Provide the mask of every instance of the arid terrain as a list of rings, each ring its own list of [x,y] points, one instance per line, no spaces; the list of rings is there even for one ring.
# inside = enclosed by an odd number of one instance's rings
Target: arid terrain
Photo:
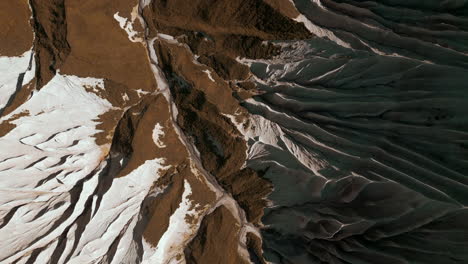
[[[0,0],[0,263],[144,264],[323,264],[468,264],[468,0],[370,0]]]

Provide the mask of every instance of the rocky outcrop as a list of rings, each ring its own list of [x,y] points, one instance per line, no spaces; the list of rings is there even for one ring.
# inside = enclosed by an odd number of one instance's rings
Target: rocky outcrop
[[[67,17],[65,4],[65,0],[42,1],[34,0],[30,0],[30,6],[32,13],[32,25],[35,38],[34,45],[34,49],[36,65],[36,77],[38,89],[50,81],[67,58],[70,53],[70,46],[67,39]]]

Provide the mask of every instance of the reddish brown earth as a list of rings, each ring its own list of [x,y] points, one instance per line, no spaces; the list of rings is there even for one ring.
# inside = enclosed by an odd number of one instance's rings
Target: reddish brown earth
[[[249,91],[254,89],[253,83],[246,81],[250,75],[249,69],[236,61],[236,57],[259,58],[271,57],[277,53],[277,48],[271,44],[263,44],[263,41],[271,39],[297,39],[310,37],[310,33],[301,25],[289,19],[287,15],[294,16],[291,6],[284,14],[277,11],[279,7],[276,2],[267,4],[261,1],[195,1],[190,6],[177,2],[153,1],[151,5],[144,10],[145,19],[151,30],[149,35],[154,36],[159,32],[173,36],[180,42],[188,45],[174,44],[166,40],[155,41],[155,48],[160,66],[169,82],[170,88],[179,112],[178,123],[200,152],[203,166],[214,176],[224,189],[230,193],[244,210],[249,222],[259,225],[266,203],[264,199],[271,190],[271,185],[256,172],[250,169],[241,169],[246,158],[246,145],[242,137],[233,124],[223,114],[237,115],[239,119],[248,113],[240,106],[236,96],[244,99],[249,97]],[[258,239],[256,244],[250,243],[258,252],[262,242]],[[214,83],[203,71],[210,70]],[[193,55],[199,56],[196,62]]]
[[[33,41],[33,33],[30,24],[31,11],[30,11],[27,0],[23,0],[19,1],[1,1],[0,4],[0,26],[0,37],[1,41],[0,50],[0,56],[18,56],[30,49]]]
[[[113,16],[117,12],[124,17],[129,17],[132,10],[138,4],[137,0],[126,1],[122,0],[107,0],[103,1],[85,0],[66,0],[66,12],[68,27],[67,41],[71,47],[71,51],[60,72],[83,76],[91,76],[108,80],[120,86],[126,91],[130,93],[134,90],[155,91],[156,84],[148,62],[146,48],[140,43],[130,42],[125,31],[120,28],[118,23]],[[130,104],[136,102],[132,100]]]
[[[291,1],[273,0],[264,0],[265,4],[266,3],[279,12],[285,16],[289,17],[290,18],[295,18],[300,14]]]
[[[197,236],[193,239],[185,250],[185,256],[188,263],[198,264],[207,263],[219,263],[234,264],[249,263],[236,253],[238,245],[240,227],[236,220],[229,210],[225,206],[220,206],[212,213],[204,218],[202,222]]]
[[[27,116],[30,114],[27,112],[21,112],[21,113],[13,115],[8,119],[0,123],[0,137],[3,137],[16,127],[16,125],[12,123],[12,121],[19,118],[23,116]]]
[[[165,185],[167,186],[163,194],[159,195],[147,205],[144,212],[149,218],[146,228],[143,234],[145,239],[152,245],[156,247],[161,237],[167,229],[169,225],[169,220],[168,216],[172,215],[179,205],[181,201],[183,190],[183,178],[178,176],[174,171],[170,170],[167,176],[164,177],[167,182]]]

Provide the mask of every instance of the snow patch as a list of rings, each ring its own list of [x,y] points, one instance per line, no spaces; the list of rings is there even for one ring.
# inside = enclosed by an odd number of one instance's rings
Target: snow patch
[[[130,41],[135,42],[141,42],[144,40],[140,37],[138,37],[139,32],[136,32],[133,28],[134,18],[131,19],[133,20],[127,20],[129,19],[120,16],[118,11],[114,15],[114,19],[118,22],[120,27],[124,30],[125,30],[127,34]]]
[[[206,69],[207,70],[202,71],[207,74],[209,78],[212,82],[216,82],[215,81],[212,76],[210,70]]]
[[[316,35],[322,38],[327,38],[332,41],[341,46],[352,49],[350,45],[339,38],[331,31],[323,28],[313,23],[303,15],[301,14],[293,20],[297,22],[303,23],[304,25],[311,33]]]
[[[145,95],[150,93],[150,92],[142,90],[143,89],[134,90],[137,92],[138,96],[140,96]]]
[[[157,37],[167,40],[174,40],[174,37],[173,36],[161,33],[156,34],[159,36]]]
[[[157,147],[161,148],[165,148],[166,146],[161,140],[161,136],[164,136],[165,134],[163,130],[163,127],[159,124],[161,123],[156,123],[154,130],[153,128],[153,132],[152,136],[153,140]]]

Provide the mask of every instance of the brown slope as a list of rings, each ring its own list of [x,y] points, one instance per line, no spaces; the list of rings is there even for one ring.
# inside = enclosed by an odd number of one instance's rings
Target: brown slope
[[[18,56],[31,49],[33,40],[33,34],[30,21],[31,12],[27,1],[21,1],[0,1],[0,26],[0,37],[1,41],[0,46],[0,56],[6,56],[10,57],[14,56]]]
[[[62,73],[86,77],[90,76],[109,80],[123,87],[128,91],[141,89],[145,91],[153,91],[157,88],[148,60],[145,47],[142,43],[129,41],[127,33],[122,29],[114,18],[115,13],[130,20],[133,8],[138,4],[138,0],[103,0],[99,1],[89,0],[66,0],[67,25],[67,40],[71,48],[69,56],[61,69]],[[136,103],[133,99],[130,104]],[[134,24],[138,25],[138,19]]]
[[[246,117],[247,113],[238,102],[254,94],[255,85],[249,81],[250,73],[247,67],[237,62],[236,58],[269,58],[278,54],[279,48],[273,44],[265,41],[277,39],[300,39],[312,37],[303,25],[292,20],[295,14],[293,6],[289,4],[287,12],[282,12],[278,1],[267,3],[257,0],[239,1],[193,1],[188,4],[177,1],[154,1],[142,12],[149,27],[149,37],[156,37],[158,32],[175,36],[177,42],[157,40],[154,47],[156,51],[159,64],[169,82],[171,92],[179,113],[177,123],[199,151],[203,167],[214,176],[220,185],[235,198],[246,214],[247,221],[259,225],[266,203],[264,199],[272,189],[270,183],[261,177],[258,172],[243,167],[246,156],[246,144],[242,136],[225,114],[241,119]],[[206,242],[208,227],[202,225],[197,237],[186,252],[188,263],[226,263],[217,258],[217,252],[227,255],[238,255],[237,247],[226,245],[220,245],[215,249]],[[248,245],[253,259],[263,262],[261,254],[261,240],[249,236]],[[231,231],[231,236],[238,236],[238,231]],[[215,221],[212,225],[222,225]],[[204,222],[213,220],[209,217]],[[239,236],[236,241],[238,246]]]
[[[255,37],[263,39],[295,39],[310,36],[310,34],[301,23],[296,22],[283,15],[278,11],[266,3],[260,0],[232,0],[228,1],[210,0],[197,0],[191,1],[189,5],[184,0],[166,1],[152,1],[151,5],[151,9],[154,13],[153,19],[154,27],[159,30],[170,30],[174,31],[179,30],[186,31],[202,32],[211,36],[228,35],[239,35]]]
[[[156,86],[149,64],[144,44],[129,41],[127,33],[121,28],[114,17],[115,12],[126,18],[130,19],[132,10],[138,4],[137,0],[96,1],[60,0],[47,1],[31,0],[33,28],[36,36],[34,48],[36,61],[36,80],[38,89],[45,85],[60,69],[60,74],[75,75],[81,77],[87,77],[104,78],[106,90],[98,92],[99,96],[110,101],[115,108],[112,113],[102,115],[100,121],[104,130],[102,134],[97,136],[97,140],[100,145],[108,143],[112,136],[108,132],[113,130],[117,124],[119,116],[123,115],[122,108],[135,104],[141,99],[135,90],[154,91]],[[140,22],[136,21],[135,28],[142,28],[136,25]],[[127,96],[129,100],[122,100]]]
[[[185,132],[193,141],[201,155],[203,167],[215,177],[224,189],[228,191],[239,201],[246,212],[249,221],[258,224],[266,203],[263,199],[270,190],[270,184],[251,169],[242,168],[246,157],[246,145],[243,138],[229,119],[222,114],[225,113],[234,114],[235,112],[242,113],[239,103],[232,95],[231,86],[222,81],[215,83],[211,81],[203,71],[204,67],[197,65],[190,61],[189,51],[185,48],[180,46],[167,44],[161,42],[157,48],[159,52],[158,56],[167,76],[169,76],[171,90],[179,112],[178,123]]]
[[[275,0],[264,0],[265,4],[266,3],[279,12],[285,16],[286,16],[293,19],[299,16],[300,14],[292,2],[293,1]]]
[[[236,264],[249,263],[238,254],[239,234],[240,227],[237,221],[228,209],[224,206],[220,206],[212,213],[204,218],[201,224],[198,234],[187,247],[185,251],[185,255],[187,264],[203,264],[207,263],[214,264]]]
[[[134,235],[139,236],[156,248],[161,237],[168,228],[170,217],[179,206],[183,191],[183,184],[185,180],[191,185],[192,193],[189,200],[198,205],[195,209],[201,213],[214,203],[216,197],[203,179],[196,176],[190,168],[190,162],[187,151],[177,135],[172,124],[167,100],[160,94],[156,96],[149,95],[143,98],[140,103],[128,109],[120,120],[114,133],[110,152],[112,157],[119,159],[123,158],[123,165],[117,169],[116,174],[110,176],[122,177],[141,166],[145,161],[160,158],[164,158],[164,165],[170,168],[160,173],[161,177],[152,185],[152,192],[160,190],[161,193],[152,198],[148,198],[144,203],[140,213],[143,218],[141,225]],[[164,133],[160,138],[162,147],[156,145],[152,137],[152,133],[156,123],[160,125]],[[192,219],[186,220],[197,224],[199,215],[195,214]]]
[[[159,195],[142,210],[148,210],[142,213],[148,217],[148,222],[145,227],[143,235],[146,241],[156,248],[160,239],[167,229],[169,225],[169,221],[170,217],[178,207],[182,199],[182,195],[184,190],[183,185],[183,178],[172,169],[167,172],[167,175],[162,176],[166,183],[159,182],[165,189],[163,193]]]

